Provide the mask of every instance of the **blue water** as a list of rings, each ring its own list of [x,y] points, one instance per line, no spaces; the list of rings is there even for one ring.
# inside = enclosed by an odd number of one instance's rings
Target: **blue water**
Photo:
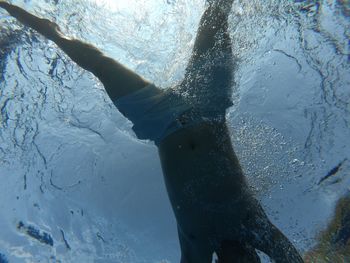
[[[79,68],[51,43],[32,31],[23,27],[1,10],[0,15],[0,262],[93,262],[153,263],[178,262],[180,255],[175,222],[165,190],[156,148],[152,143],[137,140],[131,129],[131,124],[115,108],[98,81],[90,74]],[[350,46],[350,22],[348,1],[242,1],[235,1],[230,19],[230,31],[238,67],[234,70],[233,105],[227,115],[234,146],[253,189],[271,218],[303,253],[314,245],[317,233],[327,225],[337,200],[350,190],[350,128]],[[191,51],[199,19],[204,9],[204,0],[149,1],[108,1],[29,1],[11,1],[39,15],[57,22],[65,34],[87,41],[159,86],[166,88],[177,84],[183,76]],[[326,176],[343,161],[341,167],[331,176]],[[18,229],[20,221],[26,228]]]

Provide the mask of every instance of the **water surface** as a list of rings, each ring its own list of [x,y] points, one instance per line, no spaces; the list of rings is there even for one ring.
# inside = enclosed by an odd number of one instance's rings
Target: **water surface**
[[[52,43],[31,30],[23,27],[1,10],[0,20],[0,261],[5,257],[11,262],[131,262],[178,262],[180,256],[175,222],[164,187],[156,147],[150,142],[138,141],[131,131],[131,124],[117,111],[96,79],[73,63]],[[338,199],[350,190],[350,128],[350,57],[349,42],[350,30],[349,1],[297,1],[241,0],[235,1],[230,18],[230,29],[237,66],[234,71],[235,81],[233,96],[234,105],[229,111],[227,117],[232,134],[233,143],[251,185],[273,222],[278,225],[303,253],[313,246],[318,232],[326,226]],[[182,78],[193,44],[197,26],[205,4],[204,0],[158,0],[126,1],[50,0],[24,1],[17,0],[12,2],[36,14],[57,22],[65,34],[87,41],[159,86],[166,88],[176,85]],[[341,163],[341,167],[333,174],[329,172]]]

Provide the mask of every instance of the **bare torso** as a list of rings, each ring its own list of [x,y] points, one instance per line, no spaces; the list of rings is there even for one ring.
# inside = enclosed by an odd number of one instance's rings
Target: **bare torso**
[[[229,239],[238,234],[238,227],[246,218],[251,202],[255,203],[247,185],[237,158],[233,150],[228,129],[224,122],[217,122],[213,123],[203,122],[203,123],[179,130],[165,138],[159,146],[159,150],[166,186],[179,226],[183,232],[193,238],[208,239],[216,238]]]

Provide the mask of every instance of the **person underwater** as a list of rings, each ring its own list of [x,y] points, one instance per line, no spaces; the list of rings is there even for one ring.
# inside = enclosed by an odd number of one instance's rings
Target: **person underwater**
[[[256,249],[265,253],[276,263],[298,263],[303,261],[297,250],[278,228],[273,225],[250,190],[232,145],[225,117],[226,111],[232,105],[231,98],[235,60],[232,53],[232,44],[228,30],[228,20],[233,0],[207,0],[205,10],[201,18],[191,57],[187,66],[184,78],[178,86],[164,90],[156,86],[125,67],[115,60],[106,56],[94,46],[63,35],[58,25],[48,20],[37,17],[16,6],[4,1],[0,1],[0,6],[19,21],[52,41],[72,59],[79,66],[95,75],[101,82],[110,98],[121,113],[133,123],[133,129],[138,138],[154,141],[158,149],[167,190],[177,222],[178,232],[181,250],[181,263],[211,263],[214,251],[217,255],[219,263],[246,262],[261,262]]]

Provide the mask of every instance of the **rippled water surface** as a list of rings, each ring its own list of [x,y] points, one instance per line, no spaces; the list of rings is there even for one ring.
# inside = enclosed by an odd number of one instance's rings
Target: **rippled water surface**
[[[51,42],[18,23],[1,10],[0,17],[0,260],[12,262],[131,262],[179,262],[179,250],[175,222],[165,190],[156,148],[149,142],[138,141],[131,131],[131,125],[114,107],[100,83],[91,75],[78,67]],[[326,227],[338,199],[350,190],[350,47],[350,7],[348,1],[302,1],[236,0],[230,18],[230,29],[237,66],[234,70],[233,105],[227,116],[235,148],[251,185],[273,222],[278,225],[302,252],[308,251],[316,242],[317,233]],[[64,33],[92,43],[109,55],[163,88],[174,86],[181,80],[190,55],[199,20],[205,6],[204,0],[127,0],[102,1],[84,0],[55,0],[19,1],[12,2],[38,15],[56,21]]]

